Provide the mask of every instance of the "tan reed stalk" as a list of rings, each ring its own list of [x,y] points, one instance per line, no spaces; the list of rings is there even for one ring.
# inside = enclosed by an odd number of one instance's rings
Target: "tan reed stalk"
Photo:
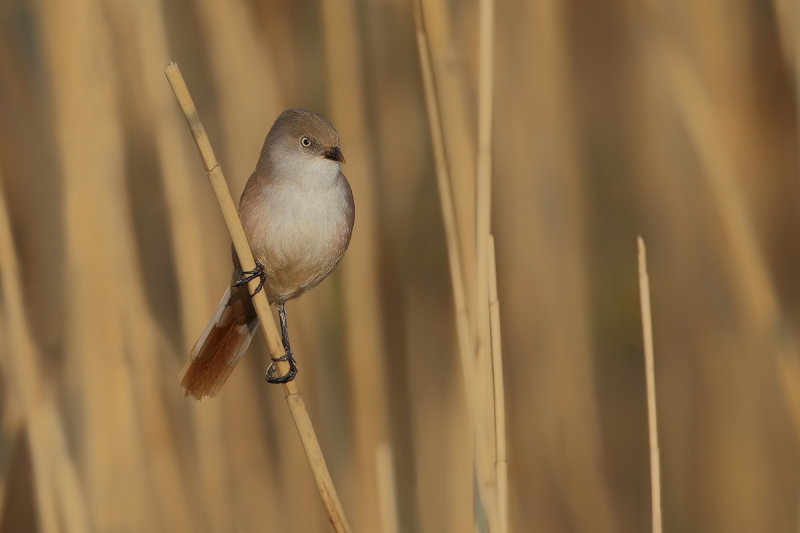
[[[222,171],[217,161],[206,133],[184,80],[177,65],[171,62],[165,69],[166,75],[186,118],[201,157],[233,242],[239,260],[244,270],[251,270],[255,268],[255,262]],[[341,505],[300,391],[293,380],[283,385],[290,411],[305,451],[321,497],[330,521],[336,532],[345,532],[349,530]],[[253,303],[261,323],[270,356],[278,357],[283,351],[276,325],[270,311],[266,295],[261,291],[253,297]],[[277,364],[279,372],[284,373],[288,370],[288,363],[282,361]],[[249,286],[250,290],[255,290],[258,280],[252,280]]]
[[[489,328],[488,307],[484,304],[488,299],[488,291],[489,278],[488,269],[491,226],[492,180],[492,123],[493,104],[494,0],[480,0],[480,14],[478,100],[478,146],[476,184],[476,285],[478,293],[476,306],[479,325],[477,333],[477,350],[479,355],[489,343],[488,336]]]
[[[61,531],[60,523],[68,533],[89,531],[83,492],[78,482],[74,462],[65,445],[64,430],[57,415],[52,396],[45,385],[41,367],[41,355],[35,345],[25,311],[16,249],[14,245],[5,196],[0,178],[0,285],[5,300],[8,341],[4,366],[13,396],[21,408],[30,448],[34,482],[33,490],[37,503],[37,516],[41,530],[47,533]]]
[[[380,302],[379,266],[377,254],[380,222],[375,200],[378,196],[375,190],[377,181],[369,175],[375,167],[366,114],[362,50],[359,44],[358,14],[353,0],[341,2],[322,2],[322,7],[329,100],[336,105],[331,109],[331,117],[345,143],[343,150],[347,158],[345,173],[356,195],[357,229],[346,256],[346,266],[339,274],[344,284],[343,297],[346,359],[349,375],[348,392],[353,432],[355,470],[349,492],[361,503],[351,515],[356,531],[376,531],[380,525],[379,503],[373,452],[389,438],[389,401],[383,331],[383,314]]]
[[[380,506],[381,527],[380,531],[383,533],[399,533],[400,529],[399,522],[399,516],[397,506],[396,479],[394,469],[392,449],[388,442],[383,442],[375,449],[375,457],[379,506]]]
[[[492,372],[491,345],[491,331],[489,307],[489,272],[492,188],[492,143],[494,24],[494,0],[480,0],[479,5],[478,107],[478,146],[476,167],[475,284],[475,363],[478,379],[475,389],[469,392],[477,396],[476,400],[479,410],[474,428],[475,436],[478,478],[481,485],[480,495],[487,514],[490,531],[499,531],[497,504],[496,460],[497,456],[496,443],[494,439],[495,413]]]
[[[661,485],[660,462],[654,370],[654,359],[653,336],[649,280],[647,268],[645,243],[641,236],[637,238],[640,299],[644,350],[647,398],[650,458],[651,482],[652,533],[662,533]]]
[[[505,533],[509,531],[508,502],[508,469],[506,451],[506,430],[505,397],[503,365],[500,321],[499,304],[497,286],[496,259],[494,237],[490,236],[489,243],[488,273],[489,279],[489,305],[491,328],[491,347],[493,383],[493,402],[495,410],[495,448],[496,452],[495,467],[495,472],[497,492],[497,520],[498,532]]]

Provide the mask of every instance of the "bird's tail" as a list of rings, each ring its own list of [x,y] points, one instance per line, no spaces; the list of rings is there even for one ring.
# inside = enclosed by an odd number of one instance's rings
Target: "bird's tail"
[[[236,364],[249,345],[258,326],[258,319],[250,299],[247,286],[237,287],[229,286],[224,295],[212,320],[208,323],[192,348],[188,359],[181,373],[181,382],[186,394],[194,397],[198,400],[205,396],[214,396],[225,382]]]

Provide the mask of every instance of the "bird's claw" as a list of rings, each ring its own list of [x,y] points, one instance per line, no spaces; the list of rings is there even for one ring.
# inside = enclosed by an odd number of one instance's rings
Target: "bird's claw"
[[[276,358],[272,358],[273,363],[271,363],[266,372],[266,381],[273,384],[281,384],[290,382],[294,379],[298,371],[297,366],[291,351],[287,351],[283,356]],[[285,374],[281,376],[276,376],[277,370],[275,362],[276,363],[281,361],[285,361],[289,363],[290,367],[289,371]]]
[[[254,296],[261,291],[266,280],[266,275],[264,271],[264,267],[262,263],[257,263],[254,269],[242,272],[242,278],[236,280],[233,284],[234,287],[244,286],[257,277],[259,278],[259,283],[256,288],[250,296]]]

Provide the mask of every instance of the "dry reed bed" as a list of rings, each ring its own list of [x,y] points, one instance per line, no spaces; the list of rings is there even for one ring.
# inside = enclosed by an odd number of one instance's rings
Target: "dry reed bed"
[[[3,245],[0,352],[3,378],[3,530],[30,525],[21,502],[32,501],[41,530],[215,531],[242,530],[320,531],[327,521],[279,391],[263,384],[265,346],[259,340],[216,400],[197,404],[183,399],[176,373],[229,276],[228,238],[209,191],[195,185],[202,173],[161,72],[170,56],[180,62],[236,196],[247,179],[270,121],[286,106],[302,104],[325,112],[339,128],[359,211],[351,249],[333,278],[291,306],[301,384],[353,531],[468,531],[473,527],[473,421],[465,385],[446,243],[411,7],[408,3],[309,5],[138,2],[135,6],[89,0],[31,3],[13,0],[0,7],[0,164],[9,231]],[[549,1],[495,5],[491,221],[496,249],[507,399],[508,517],[511,531],[641,531],[649,528],[647,428],[633,241],[639,232],[647,238],[657,361],[664,531],[783,531],[796,529],[798,404],[797,319],[800,308],[795,26],[788,3],[673,4],[612,2],[597,6]],[[480,5],[423,2],[461,258],[477,255],[475,206],[489,198],[475,187],[480,139],[486,140],[486,120],[480,118]],[[464,307],[479,299],[477,261],[463,260]]]

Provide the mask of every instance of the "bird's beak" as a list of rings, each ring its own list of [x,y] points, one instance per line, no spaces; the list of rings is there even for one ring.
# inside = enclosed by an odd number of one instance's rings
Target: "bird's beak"
[[[343,163],[346,161],[339,147],[335,146],[326,149],[322,155],[327,159],[334,160]]]

